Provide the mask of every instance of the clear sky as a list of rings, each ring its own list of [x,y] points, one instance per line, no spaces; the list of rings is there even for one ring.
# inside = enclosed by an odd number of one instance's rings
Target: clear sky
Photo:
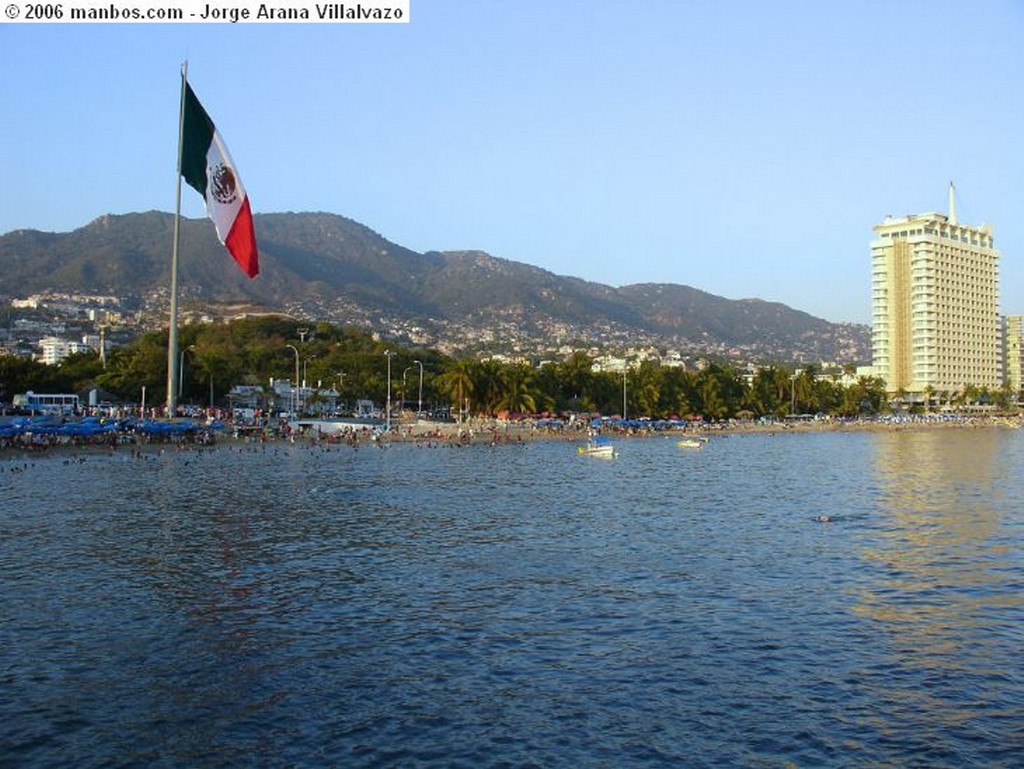
[[[1024,0],[861,0],[857,2],[686,0],[410,0],[410,23],[399,25],[138,25],[0,25],[0,230],[72,231],[103,214],[174,209],[180,64],[189,61],[189,80],[228,144],[256,212],[325,211],[348,216],[413,251],[472,249],[613,286],[650,282],[686,284],[724,297],[775,300],[828,320],[870,323],[870,228],[886,216],[946,210],[949,180],[956,184],[958,217],[965,224],[992,223],[1002,257],[1001,311],[1024,314]],[[186,186],[182,191],[185,216],[203,217],[202,199]]]

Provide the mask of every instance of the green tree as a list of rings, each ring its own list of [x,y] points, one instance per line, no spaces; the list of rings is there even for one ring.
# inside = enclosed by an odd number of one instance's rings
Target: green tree
[[[535,370],[533,378],[533,384],[537,391],[538,407],[541,411],[556,411],[566,408],[562,399],[563,390],[559,373],[559,366],[549,362]]]
[[[813,391],[816,405],[815,412],[835,414],[842,400],[842,388],[837,381],[837,376],[826,377],[820,376],[815,380]]]
[[[502,393],[497,405],[501,409],[516,413],[537,413],[538,394],[533,385],[534,373],[529,366],[522,364],[507,365],[502,372]]]
[[[755,372],[746,401],[746,406],[757,415],[762,416],[770,415],[777,416],[782,416],[789,412],[791,407],[790,390],[790,375],[787,370],[777,365],[770,365],[759,369]]]
[[[633,394],[627,399],[632,405],[636,416],[660,417],[665,415],[665,410],[661,408],[662,367],[657,362],[645,360],[635,369],[632,377],[627,376],[630,387],[626,392]]]
[[[141,336],[131,344],[111,351],[106,370],[97,376],[97,383],[104,389],[114,393],[126,402],[141,402],[143,387],[146,391],[145,401],[149,404],[166,403],[167,356],[167,332],[151,332]]]
[[[434,386],[440,396],[446,398],[453,408],[453,413],[461,415],[468,409],[467,405],[472,403],[475,384],[475,361],[468,359],[462,359],[451,362],[434,380]]]
[[[705,369],[700,374],[698,378],[699,398],[699,406],[701,413],[706,419],[717,420],[725,416],[727,412],[726,402],[722,396],[720,383],[717,376]]]
[[[884,380],[878,377],[871,377],[861,376],[850,388],[849,402],[856,404],[856,410],[850,413],[863,414],[874,414],[881,411],[887,400]]]
[[[962,393],[962,401],[964,405],[973,405],[979,403],[982,393],[982,389],[972,383],[964,387]]]
[[[471,369],[473,380],[473,401],[476,413],[491,416],[495,414],[503,397],[504,385],[504,365],[494,359],[475,363]]]
[[[594,396],[594,384],[593,361],[587,354],[581,351],[576,351],[558,366],[558,375],[561,385],[561,396],[566,408],[575,411],[592,411],[596,408]]]
[[[929,384],[923,389],[924,401],[924,408],[926,412],[931,412],[931,405],[936,393],[935,388]]]
[[[711,363],[697,374],[695,385],[694,400],[695,405],[706,418],[719,419],[735,415],[743,406],[746,394],[746,388],[743,380],[735,369]]]
[[[59,382],[55,368],[22,356],[6,355],[0,355],[0,402],[10,403],[15,395],[24,393],[30,390],[38,392],[56,392],[59,387]]]
[[[693,414],[694,410],[692,404],[695,400],[696,386],[696,374],[681,367],[671,367],[664,370],[662,380],[660,404],[665,415],[683,417]]]
[[[816,385],[816,379],[818,371],[817,367],[813,365],[808,365],[797,372],[793,381],[793,397],[796,413],[815,413],[819,411],[819,392]]]
[[[60,388],[62,392],[74,393],[84,389],[94,382],[103,370],[103,364],[95,350],[70,355],[63,359],[57,366],[57,375],[61,381]]]

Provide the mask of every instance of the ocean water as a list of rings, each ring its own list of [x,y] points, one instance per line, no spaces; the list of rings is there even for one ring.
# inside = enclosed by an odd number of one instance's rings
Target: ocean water
[[[435,449],[409,445],[327,450],[291,445],[154,453],[0,459],[0,767],[387,767],[1022,766],[1024,743],[1024,432],[998,429],[718,436],[700,450],[679,448],[668,438],[619,440],[616,460],[579,456],[568,442]]]

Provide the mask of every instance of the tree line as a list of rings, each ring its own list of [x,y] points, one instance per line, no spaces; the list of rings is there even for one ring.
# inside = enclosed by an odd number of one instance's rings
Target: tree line
[[[271,378],[295,380],[296,364],[307,386],[336,390],[349,403],[366,398],[382,404],[387,396],[389,354],[392,401],[419,402],[422,369],[422,404],[453,409],[452,414],[479,415],[581,412],[659,419],[700,417],[711,420],[738,417],[782,416],[791,413],[822,413],[845,416],[879,412],[887,406],[883,381],[862,376],[853,384],[842,384],[839,376],[823,377],[814,365],[795,369],[782,364],[762,366],[750,378],[733,366],[713,362],[697,370],[671,367],[647,359],[621,372],[593,371],[593,360],[584,351],[545,365],[451,357],[427,348],[406,348],[386,343],[361,330],[323,323],[306,324],[280,316],[213,324],[186,325],[179,330],[181,385],[180,404],[227,406],[229,388],[239,384],[269,387]],[[75,354],[52,366],[16,356],[0,356],[0,400],[9,402],[16,392],[79,392],[95,387],[127,403],[138,403],[144,386],[148,403],[166,402],[167,331],[145,333],[129,344],[111,350],[104,361],[95,353]]]

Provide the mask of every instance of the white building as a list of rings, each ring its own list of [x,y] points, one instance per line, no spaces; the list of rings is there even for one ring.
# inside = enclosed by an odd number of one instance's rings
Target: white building
[[[55,365],[65,358],[72,354],[91,351],[91,347],[83,342],[75,342],[52,336],[41,338],[39,345],[41,352],[39,358],[44,364]]]
[[[929,213],[898,218],[889,217],[873,228],[878,237],[872,243],[873,369],[885,380],[888,393],[904,392],[918,400],[925,393],[955,393],[969,386],[999,389],[1002,384],[998,261],[1001,254],[995,249],[992,226],[972,227],[958,223],[951,184],[949,214]]]
[[[1024,389],[1024,315],[1010,315],[1005,318],[1004,332],[1005,356],[1005,378],[1006,386],[1016,399]]]

